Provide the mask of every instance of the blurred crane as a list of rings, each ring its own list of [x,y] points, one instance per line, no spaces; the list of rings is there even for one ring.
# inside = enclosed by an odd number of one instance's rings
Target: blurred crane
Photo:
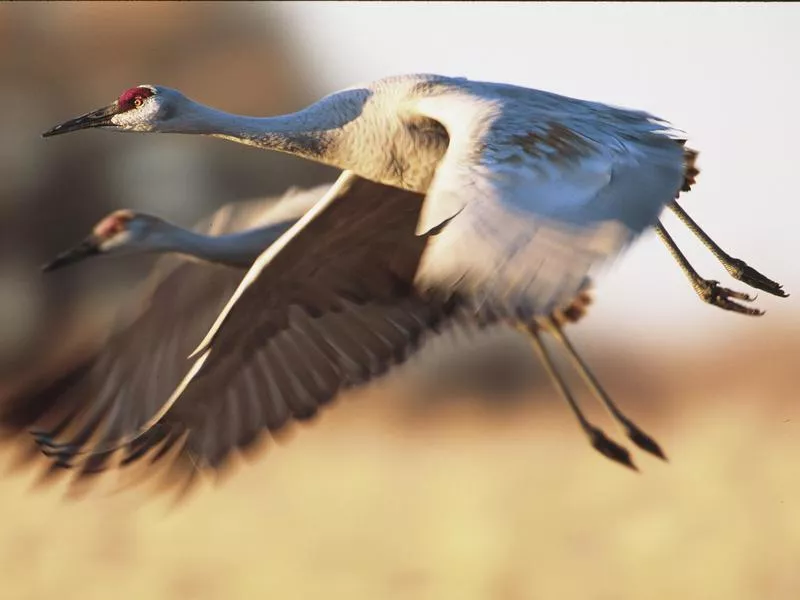
[[[263,345],[264,332],[286,321],[293,306],[315,314],[330,308],[330,292],[377,303],[420,298],[436,316],[459,307],[482,322],[504,320],[526,330],[546,365],[552,365],[536,323],[568,305],[587,284],[589,272],[618,255],[645,230],[654,226],[703,299],[723,308],[755,316],[761,312],[734,302],[752,298],[698,277],[657,220],[666,205],[706,243],[734,277],[776,295],[785,295],[780,285],[723,252],[674,202],[681,191],[689,191],[696,175],[695,153],[669,124],[649,114],[513,86],[428,75],[391,77],[333,94],[297,113],[271,118],[251,118],[227,114],[193,102],[174,89],[148,85],[127,90],[114,103],[52,128],[45,137],[96,126],[120,131],[204,134],[302,157],[346,170],[325,196],[257,259],[193,355],[198,359],[170,398],[144,423],[113,427],[117,440],[85,450],[90,455],[144,438],[199,376],[220,364],[248,373],[269,350]],[[557,377],[556,381],[593,446],[608,457],[631,466],[629,453],[588,422]],[[622,422],[629,437],[640,447],[662,456],[659,446],[629,422]],[[291,302],[280,303],[279,285],[291,279]],[[69,444],[55,448],[67,452],[79,451]],[[300,350],[298,360],[311,360]]]
[[[269,199],[225,206],[197,227],[206,233],[183,229],[151,215],[121,209],[102,219],[82,242],[43,266],[43,271],[53,271],[94,256],[140,253],[178,254],[189,260],[161,259],[143,293],[132,295],[128,306],[121,308],[119,321],[110,339],[95,338],[88,352],[75,352],[71,345],[60,350],[67,356],[33,372],[0,393],[0,427],[8,434],[18,434],[51,423],[51,429],[41,439],[73,431],[68,447],[81,448],[92,436],[111,439],[127,423],[141,421],[154,411],[153,402],[170,394],[185,375],[184,359],[235,290],[244,270],[323,195],[327,185],[308,190],[287,192],[279,201]],[[269,343],[276,349],[252,371],[212,368],[147,435],[128,446],[122,464],[134,463],[155,447],[154,462],[164,457],[174,445],[178,446],[173,473],[196,474],[199,466],[219,467],[233,450],[245,450],[256,440],[262,427],[276,434],[293,419],[306,419],[343,388],[369,379],[403,356],[428,326],[437,327],[426,304],[417,302],[404,307],[351,303],[342,298],[338,309],[312,318],[305,314],[291,314],[287,328]],[[308,361],[325,353],[329,364],[317,364],[329,379],[323,395],[308,403],[302,389],[283,385],[287,375],[306,386]],[[584,290],[567,309],[551,315],[554,329],[581,317],[591,298]],[[392,341],[391,354],[384,352],[390,341],[368,334],[359,339],[358,329],[381,331],[380,318],[406,329]],[[78,479],[110,467],[113,452],[95,454],[77,470]],[[45,453],[59,457],[51,471],[68,464],[75,454],[45,445]],[[478,332],[466,319],[457,328],[462,337],[450,339],[451,344],[464,343],[464,335]],[[347,360],[352,354],[349,344],[356,345],[369,364]],[[309,345],[308,328],[316,331],[318,346]],[[328,350],[343,348],[344,362]],[[571,354],[582,364],[566,338],[561,339]],[[25,459],[33,459],[39,452],[28,452]],[[610,410],[618,412],[612,401],[607,400]],[[297,352],[307,352],[300,361]]]

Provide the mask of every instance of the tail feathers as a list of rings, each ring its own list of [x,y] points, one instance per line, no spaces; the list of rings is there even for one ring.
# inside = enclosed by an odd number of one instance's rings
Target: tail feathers
[[[684,180],[681,188],[681,192],[688,192],[696,182],[696,178],[700,171],[696,164],[698,153],[699,152],[689,148],[684,148]]]
[[[564,308],[553,312],[551,317],[556,323],[560,327],[570,323],[575,323],[581,320],[586,314],[590,305],[592,304],[593,300],[590,289],[584,289],[573,299],[571,303]]]

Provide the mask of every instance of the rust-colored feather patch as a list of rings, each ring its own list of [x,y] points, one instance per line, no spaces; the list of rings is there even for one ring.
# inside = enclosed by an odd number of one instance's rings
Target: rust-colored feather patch
[[[587,155],[592,149],[591,143],[581,136],[570,129],[556,122],[545,124],[543,132],[531,131],[524,135],[512,136],[511,141],[519,146],[522,151],[535,158],[547,158],[556,163],[564,163]]]
[[[698,153],[699,152],[689,148],[684,148],[684,181],[680,191],[683,192],[688,192],[695,183],[696,182],[696,178],[700,171],[696,164]]]
[[[94,227],[93,231],[95,235],[102,239],[107,239],[126,230],[127,223],[135,217],[135,213],[129,209],[121,209],[112,213],[104,218]]]
[[[588,312],[588,307],[592,304],[593,298],[588,284],[565,308],[555,310],[550,314],[549,318],[536,321],[529,326],[538,331],[546,331],[551,328],[551,323],[560,328],[570,323],[576,323],[582,319]]]
[[[570,323],[575,323],[582,319],[586,314],[590,305],[594,301],[589,289],[580,292],[566,308],[554,311],[551,318],[560,326]]]

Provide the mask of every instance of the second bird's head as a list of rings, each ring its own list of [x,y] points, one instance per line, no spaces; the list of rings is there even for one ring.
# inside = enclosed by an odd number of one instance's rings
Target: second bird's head
[[[156,250],[161,246],[160,239],[166,223],[157,217],[125,209],[116,211],[105,217],[93,228],[92,233],[76,246],[60,254],[48,263],[42,266],[42,271],[49,272],[76,263],[93,256],[108,254],[126,254]]]
[[[57,125],[42,134],[44,138],[85,129],[98,127],[118,131],[143,132],[164,132],[173,131],[172,126],[177,126],[176,116],[180,114],[182,122],[191,117],[191,108],[197,105],[176,90],[155,85],[141,85],[125,91],[113,102],[107,106],[90,112]]]

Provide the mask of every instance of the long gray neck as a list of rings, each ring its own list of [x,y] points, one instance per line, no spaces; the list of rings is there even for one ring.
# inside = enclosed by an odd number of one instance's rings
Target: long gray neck
[[[195,133],[207,135],[261,148],[299,156],[341,168],[345,168],[337,154],[338,142],[343,138],[348,125],[353,122],[361,115],[363,107],[371,92],[365,89],[355,89],[341,92],[327,97],[299,112],[275,117],[250,117],[230,114],[190,101],[190,105],[173,122],[167,121],[163,130],[181,133]]]
[[[249,268],[258,256],[292,226],[297,221],[289,220],[280,223],[239,233],[217,236],[209,236],[166,224],[167,229],[158,242],[151,250],[161,252],[172,252],[184,255],[201,261],[241,268]]]
[[[429,119],[408,120],[403,117],[402,100],[395,95],[374,97],[371,89],[355,88],[332,94],[301,111],[283,116],[260,118],[234,115],[186,100],[178,116],[167,118],[158,128],[163,132],[204,134],[260,148],[295,155],[344,170],[349,170],[366,179],[424,194],[449,143],[446,131],[440,124]]]

